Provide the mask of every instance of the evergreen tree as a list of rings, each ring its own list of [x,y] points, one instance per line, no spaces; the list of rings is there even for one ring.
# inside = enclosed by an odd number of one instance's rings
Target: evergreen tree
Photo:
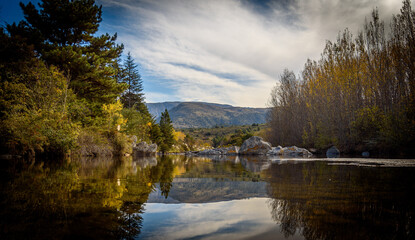
[[[143,89],[142,84],[142,80],[137,68],[138,67],[131,55],[129,51],[124,64],[122,81],[128,84],[128,89],[124,93],[122,97],[122,101],[125,107],[131,108],[135,105],[138,109],[139,107],[138,105],[144,104],[144,94],[142,93]]]
[[[158,124],[154,123],[155,124],[152,124],[150,131],[150,138],[152,142],[157,144],[160,147],[163,141],[162,132],[161,134],[160,126]]]
[[[125,108],[132,113],[133,112],[137,113],[132,115],[139,115],[138,118],[142,119],[146,123],[152,122],[152,117],[148,110],[147,106],[145,105],[144,96],[141,77],[137,69],[137,66],[129,51],[120,75],[120,80],[128,85],[127,90],[122,94],[121,100]],[[129,122],[136,122],[136,119],[129,118]],[[135,126],[139,128],[139,126]]]
[[[160,128],[162,135],[163,139],[160,149],[163,153],[166,152],[171,149],[172,146],[174,142],[174,136],[173,131],[174,131],[170,117],[168,112],[166,108],[165,111],[161,114],[160,123]]]
[[[39,10],[30,2],[26,5],[20,3],[25,19],[18,24],[7,25],[7,29],[11,36],[24,40],[27,44],[32,45],[38,56],[48,64],[57,66],[70,80],[69,86],[80,99],[86,100],[89,114],[94,116],[100,113],[102,104],[111,103],[126,89],[127,85],[117,81],[119,68],[118,61],[124,46],[115,44],[116,34],[112,36],[108,35],[94,36],[97,31],[101,21],[102,9],[96,5],[94,0],[43,0],[39,5]]]

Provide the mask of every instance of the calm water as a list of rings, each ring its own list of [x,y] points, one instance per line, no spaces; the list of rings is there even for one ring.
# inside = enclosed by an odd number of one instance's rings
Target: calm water
[[[215,159],[177,156],[138,159],[81,159],[52,164],[37,162],[20,163],[1,161],[1,180],[0,239],[228,239],[415,239],[415,160],[398,160],[342,159],[331,160],[323,159],[276,159],[234,157]]]

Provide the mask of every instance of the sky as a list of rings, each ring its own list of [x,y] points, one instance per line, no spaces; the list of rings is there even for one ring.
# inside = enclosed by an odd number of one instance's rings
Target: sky
[[[138,65],[143,81],[146,102],[180,101],[203,101],[249,107],[267,107],[271,93],[285,67],[299,75],[307,59],[318,60],[327,40],[334,41],[339,32],[347,28],[354,34],[361,30],[366,18],[370,18],[372,10],[377,7],[387,27],[393,14],[398,14],[403,2],[399,0],[95,0],[103,9],[103,19],[98,34],[109,33],[118,35],[118,43],[123,43],[125,47],[124,53],[130,52]],[[0,0],[0,20],[2,24],[21,20],[23,16],[18,5],[19,0]],[[22,0],[25,4],[31,0]]]

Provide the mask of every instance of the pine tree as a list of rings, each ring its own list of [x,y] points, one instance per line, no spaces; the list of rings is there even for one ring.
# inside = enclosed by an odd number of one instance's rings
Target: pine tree
[[[145,103],[145,98],[144,96],[141,77],[137,69],[137,66],[129,51],[120,75],[120,80],[128,85],[127,90],[122,94],[121,100],[123,103],[124,107],[136,111],[140,113],[142,118],[147,122],[152,122],[152,117]]]
[[[138,67],[131,55],[129,51],[123,67],[123,77],[121,80],[127,84],[128,84],[128,89],[124,93],[122,97],[122,101],[125,107],[131,108],[135,105],[137,109],[144,101],[144,94],[142,93],[143,89],[142,84],[142,80],[137,68]]]
[[[150,131],[150,138],[152,142],[157,144],[158,146],[162,146],[161,145],[163,141],[162,132],[161,134],[160,126],[157,124],[152,124]]]
[[[171,148],[174,143],[174,136],[173,131],[174,131],[170,117],[168,112],[166,108],[165,111],[161,114],[160,123],[160,128],[163,138],[162,145],[161,143],[160,149],[163,153],[166,152],[171,149]]]
[[[70,87],[79,98],[86,100],[92,115],[99,114],[101,105],[105,103],[111,103],[126,89],[127,85],[117,81],[119,66],[118,61],[123,49],[122,45],[115,44],[116,34],[112,36],[108,35],[95,36],[101,21],[102,9],[96,5],[94,0],[43,0],[39,5],[39,10],[30,2],[26,5],[20,3],[25,19],[18,24],[7,25],[7,29],[11,36],[23,39],[34,48],[39,57],[49,65],[57,66],[66,76],[70,77]]]

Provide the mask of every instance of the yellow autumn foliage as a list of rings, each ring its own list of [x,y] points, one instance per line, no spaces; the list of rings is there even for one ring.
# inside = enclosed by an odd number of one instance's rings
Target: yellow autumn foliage
[[[178,141],[184,141],[184,140],[186,136],[183,132],[179,131],[173,131],[174,136],[174,140],[177,142]]]
[[[118,126],[120,126],[120,129],[124,129],[123,128],[127,123],[127,119],[124,118],[121,112],[122,112],[123,106],[120,100],[118,100],[114,103],[110,104],[103,104],[102,108],[103,112],[106,117],[106,121],[108,126],[108,130],[117,130]]]

